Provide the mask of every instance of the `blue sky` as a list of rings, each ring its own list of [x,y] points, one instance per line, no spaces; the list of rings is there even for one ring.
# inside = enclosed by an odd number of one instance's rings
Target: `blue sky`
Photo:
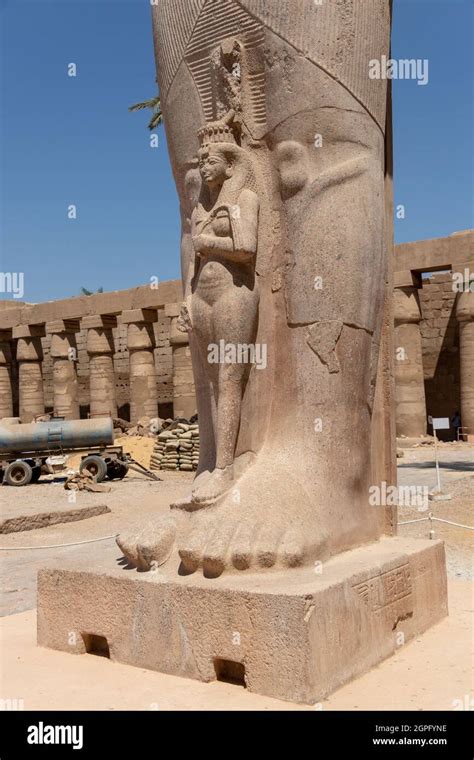
[[[179,277],[179,226],[177,198],[171,175],[163,129],[159,129],[159,148],[149,148],[148,113],[128,114],[128,105],[153,95],[155,88],[149,0],[0,0],[1,49],[0,92],[1,185],[0,190],[0,270],[25,272],[25,300],[33,302],[77,295],[82,284],[90,289],[123,289],[148,282],[153,275],[162,280]],[[414,80],[394,81],[395,202],[405,206],[405,219],[395,221],[396,242],[441,236],[473,226],[473,6],[471,0],[395,0],[392,57],[429,59],[429,84],[420,87]],[[67,219],[68,204],[77,205],[77,220]],[[67,64],[77,63],[77,77],[67,77]]]

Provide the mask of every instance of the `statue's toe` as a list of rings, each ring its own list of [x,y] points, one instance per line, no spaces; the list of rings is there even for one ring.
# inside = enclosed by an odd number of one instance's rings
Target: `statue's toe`
[[[170,516],[160,517],[156,522],[151,524],[144,529],[137,542],[137,552],[140,565],[140,569],[154,569],[164,564],[169,558],[175,543],[176,533],[176,523]]]

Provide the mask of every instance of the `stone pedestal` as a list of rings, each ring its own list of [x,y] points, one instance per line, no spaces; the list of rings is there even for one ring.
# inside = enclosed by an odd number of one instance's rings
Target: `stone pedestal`
[[[13,417],[13,399],[12,376],[12,362],[11,339],[11,331],[0,331],[0,418]]]
[[[51,347],[50,352],[53,363],[53,386],[54,414],[69,420],[80,418],[78,394],[78,385],[76,365],[78,359],[75,334],[80,328],[79,320],[70,320],[56,320],[46,324],[46,332],[51,334]]]
[[[82,327],[87,328],[87,350],[89,357],[90,405],[90,418],[106,416],[117,417],[117,409],[115,383],[115,376],[113,359],[114,353],[114,341],[112,329],[117,326],[117,317],[106,315],[86,316],[82,321]]]
[[[459,324],[460,356],[461,394],[461,418],[463,428],[467,428],[467,434],[474,443],[474,292],[466,291],[459,296],[456,313]]]
[[[321,700],[344,683],[371,668],[448,614],[443,542],[401,538],[389,538],[339,555],[321,566],[283,572],[227,574],[217,579],[161,575],[161,571],[141,573],[117,566],[117,550],[108,546],[94,567],[73,565],[38,572],[38,645],[78,654],[102,650],[107,642],[111,659],[139,667],[204,681],[228,677],[242,678],[250,691],[294,702],[313,703]]]
[[[396,426],[397,436],[417,437],[426,435],[427,429],[426,407],[420,326],[421,315],[418,298],[417,289],[413,287],[397,287],[394,295],[395,339],[394,343],[395,353]]]
[[[155,345],[153,323],[157,321],[157,311],[150,309],[135,309],[122,312],[120,323],[128,325],[127,341],[130,359],[130,418],[133,423],[145,416],[152,418],[157,416],[158,403],[156,373],[153,350]]]
[[[12,335],[14,339],[18,339],[17,349],[19,395],[19,415],[22,422],[31,422],[36,416],[43,415],[45,411],[42,367],[43,353],[41,339],[45,334],[44,325],[20,325],[12,329]]]

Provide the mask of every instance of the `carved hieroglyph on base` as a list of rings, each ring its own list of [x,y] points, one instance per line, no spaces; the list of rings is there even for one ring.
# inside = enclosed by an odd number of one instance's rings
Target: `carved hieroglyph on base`
[[[317,4],[310,0],[161,0],[153,9],[158,76],[169,150],[181,206],[184,300],[180,324],[189,332],[197,394],[202,458],[191,493],[164,516],[117,541],[127,558],[141,570],[165,565],[188,574],[199,570],[210,577],[229,571],[303,565],[376,540],[381,532],[377,511],[368,501],[371,478],[371,424],[382,320],[387,257],[384,185],[385,157],[386,81],[369,79],[369,61],[389,54],[390,0],[338,0]],[[209,348],[223,341],[226,346],[265,346],[267,366],[259,368],[250,360],[210,363]]]

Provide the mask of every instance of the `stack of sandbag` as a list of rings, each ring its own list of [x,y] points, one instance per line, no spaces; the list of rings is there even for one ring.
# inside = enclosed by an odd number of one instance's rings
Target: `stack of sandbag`
[[[178,422],[158,434],[151,458],[150,469],[173,470],[192,471],[197,469],[199,458],[199,430],[197,424]]]

